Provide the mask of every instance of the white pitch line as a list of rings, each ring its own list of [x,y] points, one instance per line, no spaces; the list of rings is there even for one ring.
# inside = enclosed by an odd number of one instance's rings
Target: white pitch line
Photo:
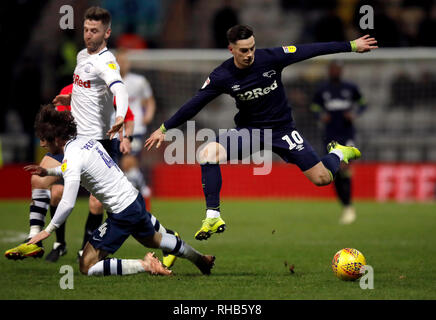
[[[0,242],[12,243],[13,242],[22,242],[26,239],[28,235],[27,233],[10,230],[3,230],[5,231],[0,231]]]

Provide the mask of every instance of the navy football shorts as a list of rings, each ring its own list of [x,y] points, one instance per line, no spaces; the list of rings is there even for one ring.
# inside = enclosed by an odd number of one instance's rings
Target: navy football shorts
[[[94,231],[89,241],[94,248],[108,252],[112,254],[117,251],[127,238],[131,235],[136,238],[146,238],[154,235],[155,229],[151,220],[151,214],[146,211],[145,204],[142,195],[139,193],[135,201],[122,211],[118,213],[108,213],[108,217],[100,227]]]
[[[50,157],[54,159],[60,163],[62,163],[64,155],[62,154],[64,153],[58,154],[53,154],[49,152],[44,155]]]
[[[272,129],[271,136],[263,129],[247,127],[243,128],[238,127],[228,131],[217,138],[217,142],[224,146],[227,152],[227,162],[236,158],[240,160],[253,153],[266,148],[280,156],[285,162],[297,165],[301,171],[305,171],[311,168],[320,162],[320,158],[314,150],[308,141],[304,139],[300,133],[295,128],[289,127],[284,127]]]

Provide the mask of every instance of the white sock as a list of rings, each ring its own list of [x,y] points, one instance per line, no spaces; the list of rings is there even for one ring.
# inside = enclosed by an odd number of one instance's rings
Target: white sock
[[[339,157],[340,161],[343,161],[344,158],[343,153],[342,151],[338,149],[333,149],[335,150],[330,151],[330,153],[333,153]]]
[[[159,227],[157,231],[156,229],[156,225],[158,222],[158,221],[154,215],[150,214],[151,218],[150,216],[151,224],[152,222],[154,229],[155,227],[156,232],[163,233],[161,234],[166,233],[167,233],[166,229],[164,228],[162,224],[159,223]]]
[[[206,213],[206,217],[209,218],[216,218],[220,217],[220,211],[215,210],[211,209],[207,209]]]
[[[119,275],[124,275],[135,274],[140,273],[145,271],[140,260],[134,259],[119,259],[114,258],[110,259],[107,259],[99,261],[88,270],[88,276],[96,276]]]
[[[31,228],[30,229],[29,233],[28,238],[32,238],[40,232],[42,231],[42,226],[38,225],[33,225],[29,227]]]
[[[171,234],[165,233],[167,234],[162,234],[162,238],[160,246],[160,249],[165,252],[179,257],[187,259],[194,263],[197,261],[201,254],[193,248],[188,244],[179,238]]]
[[[165,252],[171,252],[176,248],[178,240],[177,237],[171,234],[166,233],[162,233],[162,237],[160,245],[160,249]]]

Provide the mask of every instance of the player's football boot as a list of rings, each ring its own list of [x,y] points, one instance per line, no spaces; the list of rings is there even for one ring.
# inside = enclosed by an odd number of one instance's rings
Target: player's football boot
[[[56,242],[53,244],[53,248],[51,252],[47,255],[45,259],[46,261],[55,262],[62,256],[64,256],[67,252],[66,244],[64,243]]]
[[[31,239],[26,239],[25,242],[14,248],[10,249],[5,252],[5,257],[12,260],[21,260],[28,257],[41,258],[44,254],[44,250],[40,241],[36,244],[29,244],[28,246],[27,242]]]
[[[353,223],[356,219],[356,214],[355,209],[351,206],[346,206],[343,210],[341,217],[339,221],[340,224],[349,224]]]
[[[207,218],[201,222],[203,222],[201,229],[195,234],[195,239],[200,240],[206,240],[214,233],[221,233],[225,231],[225,227],[226,227],[224,220],[223,220],[220,217],[216,218]]]
[[[352,160],[358,159],[361,157],[361,153],[357,148],[350,146],[345,146],[341,145],[336,141],[331,141],[327,146],[327,151],[330,152],[336,149],[342,151],[343,155],[343,161],[348,164],[349,160]]]
[[[215,258],[215,256],[207,255],[203,255],[199,257],[199,258],[195,263],[195,264],[200,271],[204,274],[206,275],[210,275],[211,271],[212,267],[213,269]]]
[[[162,265],[162,264],[157,257],[156,257],[154,252],[148,252],[144,258],[143,260],[140,260],[143,267],[145,271],[153,275],[163,275],[168,276],[172,274],[172,271],[167,269],[166,267]]]
[[[173,255],[169,254],[164,254],[162,260],[163,265],[168,268],[172,267],[177,257]],[[174,235],[177,237],[179,237],[179,235],[176,231]]]

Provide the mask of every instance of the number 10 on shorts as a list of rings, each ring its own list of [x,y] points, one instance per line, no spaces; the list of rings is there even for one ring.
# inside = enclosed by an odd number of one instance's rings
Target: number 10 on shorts
[[[282,137],[282,140],[285,140],[289,145],[289,150],[292,150],[299,145],[303,144],[303,139],[299,133],[295,130],[291,132],[291,137],[288,136],[290,135],[286,135]]]

